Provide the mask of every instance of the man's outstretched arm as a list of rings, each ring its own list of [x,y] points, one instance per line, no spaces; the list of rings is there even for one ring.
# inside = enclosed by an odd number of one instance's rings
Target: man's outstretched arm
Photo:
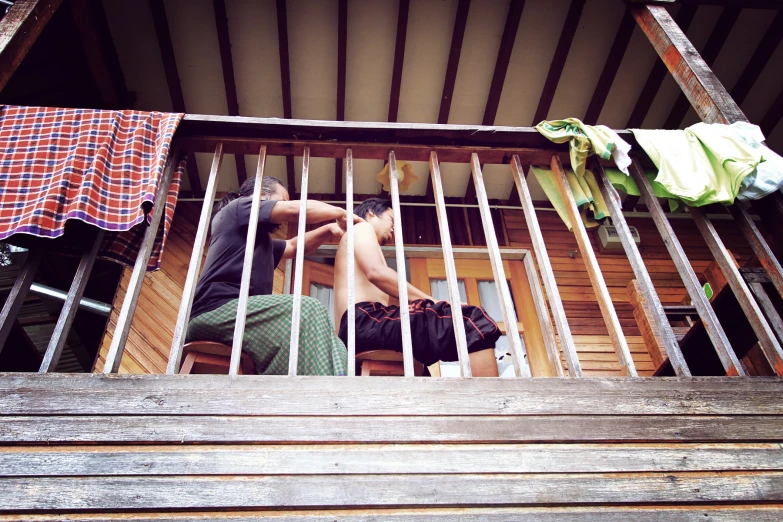
[[[355,257],[357,265],[371,283],[388,295],[399,299],[398,275],[396,271],[387,266],[383,259],[382,254],[379,250],[377,237],[372,226],[366,223],[361,223],[354,226],[355,240]],[[408,295],[409,301],[421,299],[433,299],[431,297],[408,282]]]
[[[347,215],[346,210],[317,200],[308,200],[306,207],[306,223],[310,224],[315,223],[320,223],[326,221],[337,221],[341,228],[345,229]],[[299,218],[299,209],[300,201],[295,200],[293,201],[277,201],[272,209],[269,221],[274,224],[280,224],[288,222],[297,222]],[[357,216],[353,216],[354,223],[364,221]]]
[[[309,255],[330,239],[334,239],[339,242],[344,233],[343,229],[336,223],[331,223],[320,227],[304,234],[304,254]],[[282,259],[294,259],[297,251],[297,236],[286,241],[286,246],[283,254]]]

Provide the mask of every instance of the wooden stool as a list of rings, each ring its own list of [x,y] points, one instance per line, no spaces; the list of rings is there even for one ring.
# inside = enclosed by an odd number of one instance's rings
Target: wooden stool
[[[228,374],[230,362],[232,347],[221,343],[206,341],[193,341],[184,345],[183,352],[184,360],[178,373],[183,374]],[[242,351],[240,362],[239,374],[255,374],[255,366],[249,355]]]
[[[404,376],[404,370],[403,353],[389,350],[372,350],[360,353],[356,355],[356,360],[361,366],[360,376],[364,376],[378,375],[385,376]],[[423,375],[424,365],[414,359],[414,375],[419,376]]]

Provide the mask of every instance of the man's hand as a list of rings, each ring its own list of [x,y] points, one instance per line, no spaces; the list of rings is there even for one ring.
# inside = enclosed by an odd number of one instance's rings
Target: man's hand
[[[331,234],[334,241],[339,242],[345,233],[345,230],[337,223],[333,223],[326,226]]]
[[[342,216],[336,220],[337,223],[342,230],[347,230],[347,212],[344,212]],[[356,224],[363,223],[365,220],[358,216],[354,214],[353,217],[353,223]]]

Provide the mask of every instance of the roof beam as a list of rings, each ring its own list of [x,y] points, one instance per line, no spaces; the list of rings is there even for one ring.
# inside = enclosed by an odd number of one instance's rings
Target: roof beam
[[[400,0],[399,5],[398,17],[392,78],[388,116],[388,122],[396,122],[398,117],[401,83],[407,32],[408,18],[410,0]]]
[[[45,26],[61,3],[61,0],[17,0],[9,9],[5,16],[0,21],[0,91],[4,88],[35,42]]]
[[[557,87],[572,43],[575,35],[584,6],[586,0],[572,0],[564,24],[550,67],[544,86],[537,110],[534,117],[533,125],[541,121],[546,119],[556,92]]]
[[[239,116],[239,110],[238,100],[231,48],[225,0],[213,0],[213,5],[215,17],[219,49],[226,95],[228,112],[230,116]],[[238,182],[240,187],[247,178],[247,173],[243,155],[235,155],[235,159]]]
[[[186,113],[186,109],[171,38],[166,12],[162,0],[149,0],[152,17],[163,65],[173,109],[175,112]],[[202,191],[198,169],[194,154],[188,153],[186,168],[190,186],[191,192],[199,195]]]
[[[524,7],[524,0],[511,0],[498,53],[482,121],[482,125],[489,126],[494,124],[510,60]],[[465,202],[471,204],[476,202],[475,184],[469,181],[466,189]]]
[[[701,55],[708,68],[713,64],[735,24],[740,12],[740,8],[725,8],[721,14],[707,42]],[[676,129],[680,127],[690,105],[688,98],[681,92],[664,124],[664,128],[672,129]]]
[[[338,26],[337,30],[338,38],[337,69],[337,84],[336,121],[344,121],[345,117],[346,80],[347,60],[347,33],[348,11],[347,0],[339,0],[338,7]],[[343,159],[338,157],[335,161],[335,179],[334,194],[339,196],[343,193],[342,184]]]
[[[777,10],[781,9],[780,0],[626,0],[631,3],[665,6],[671,6],[676,5],[691,6],[708,5],[728,7],[750,8],[757,9],[773,9]]]
[[[470,0],[459,0],[452,37],[448,62],[445,76],[440,108],[438,118],[438,124],[447,124],[449,117],[454,88],[455,86],[461,52],[467,20],[469,12]],[[434,202],[434,195],[431,176],[427,182],[426,197],[427,201]]]
[[[623,58],[636,25],[635,21],[629,10],[626,10],[620,24],[614,41],[608,55],[603,69],[584,117],[584,123],[591,125],[595,125],[603,108]]]
[[[280,63],[282,91],[283,113],[285,119],[292,119],[291,85],[290,76],[290,68],[288,46],[286,0],[276,0],[276,8],[278,31],[278,39]],[[286,159],[287,182],[289,194],[293,197],[296,192],[294,160],[293,156],[288,155]]]
[[[732,97],[736,103],[741,105],[756,82],[783,38],[783,9],[775,17],[763,37],[745,68],[736,83],[731,92]]]
[[[702,121],[709,123],[728,123],[748,120],[698,52],[664,7],[647,5],[633,5],[631,9],[638,24],[646,35]]]
[[[667,71],[665,63],[661,60],[657,60],[654,65],[642,90],[630,117],[626,124],[626,128],[637,128],[641,127],[666,75]],[[697,5],[684,5],[677,14],[676,21],[683,33],[687,32],[689,27],[693,20],[697,9]]]
[[[760,122],[760,126],[765,136],[768,138],[778,124],[783,116],[783,89],[781,91]]]

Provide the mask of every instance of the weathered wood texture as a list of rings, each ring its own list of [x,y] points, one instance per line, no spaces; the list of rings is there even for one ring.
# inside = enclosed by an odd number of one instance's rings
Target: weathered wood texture
[[[52,513],[62,518],[92,509],[97,520],[110,520],[120,510],[130,519],[165,510],[159,517],[198,516],[193,511],[252,509],[253,513],[221,513],[218,517],[267,520],[266,515],[302,520],[325,509],[341,509],[334,519],[369,516],[371,508],[424,508],[420,511],[378,511],[379,519],[416,514],[467,520],[520,519],[535,512],[542,521],[553,515],[581,520],[655,519],[688,520],[689,509],[697,509],[701,520],[753,513],[756,520],[775,519],[783,499],[783,381],[779,378],[589,379],[475,379],[389,378],[343,379],[337,388],[334,378],[182,375],[139,376],[0,374],[0,515],[12,509],[16,516]],[[731,504],[741,504],[745,511],[733,511]],[[280,508],[305,511],[269,512]],[[712,511],[717,503],[727,513]]]

